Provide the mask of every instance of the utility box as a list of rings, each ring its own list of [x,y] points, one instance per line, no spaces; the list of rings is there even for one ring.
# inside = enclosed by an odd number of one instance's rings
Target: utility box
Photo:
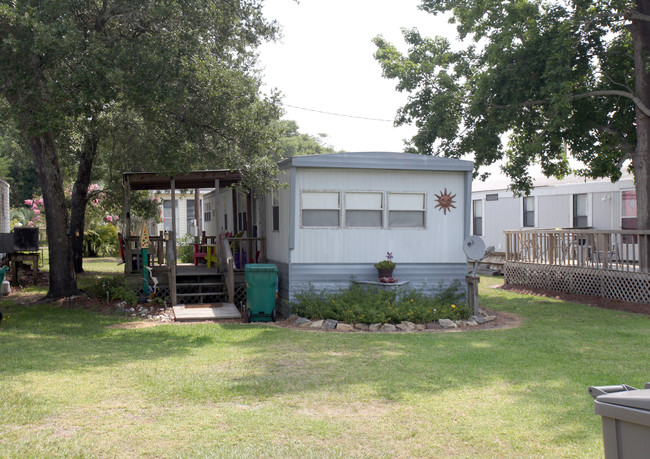
[[[650,454],[650,383],[646,383],[645,389],[639,390],[627,385],[590,387],[589,392],[595,399],[595,413],[601,416],[602,424],[605,459],[621,459],[648,458]]]
[[[30,252],[35,252],[39,251],[39,228],[24,227],[18,228],[17,226],[14,230],[14,251],[19,252],[23,251]]]
[[[278,269],[276,265],[270,264],[247,264],[245,268],[246,292],[246,297],[248,321],[275,321],[276,317],[275,304],[277,296],[277,277]]]

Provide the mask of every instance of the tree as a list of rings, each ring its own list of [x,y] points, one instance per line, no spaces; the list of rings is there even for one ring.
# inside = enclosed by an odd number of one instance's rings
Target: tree
[[[624,161],[629,159],[635,176],[639,229],[650,229],[650,0],[616,0],[611,2],[602,0],[519,1],[493,0],[470,2],[459,0],[422,0],[421,9],[434,14],[450,13],[462,41],[471,37],[475,43],[456,51],[445,38],[424,38],[415,30],[404,30],[404,36],[409,48],[406,56],[381,37],[375,38],[376,58],[380,63],[385,77],[397,79],[397,90],[410,93],[409,100],[397,115],[396,124],[415,123],[419,130],[411,140],[411,151],[426,154],[437,152],[453,157],[474,154],[476,169],[506,158],[503,170],[511,178],[513,191],[527,193],[533,184],[527,169],[533,163],[540,163],[544,174],[561,178],[570,171],[566,151],[587,165],[579,172],[585,176],[619,178]]]
[[[334,153],[334,149],[324,144],[326,138],[326,134],[320,134],[316,137],[308,134],[299,132],[299,128],[296,122],[291,120],[280,120],[278,122],[282,135],[279,141],[278,153],[275,160],[279,160],[295,156]]]
[[[255,49],[261,41],[273,38],[277,29],[263,18],[259,0],[206,0],[189,2],[169,0],[83,0],[75,2],[39,2],[24,0],[0,0],[0,95],[8,104],[8,114],[31,150],[45,204],[50,255],[50,276],[49,297],[69,296],[77,291],[72,258],[72,241],[77,228],[81,228],[91,174],[105,133],[101,122],[114,110],[132,110],[145,127],[155,135],[155,141],[136,156],[141,162],[171,173],[208,163],[243,169],[252,175],[271,163],[263,157],[272,147],[277,136],[271,124],[279,115],[276,97],[261,97],[259,79],[255,72]],[[63,184],[65,165],[72,162],[76,170],[70,208],[66,208]]]

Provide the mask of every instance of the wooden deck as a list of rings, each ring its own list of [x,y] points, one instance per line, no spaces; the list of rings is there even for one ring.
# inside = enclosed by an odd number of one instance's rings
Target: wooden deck
[[[188,305],[179,305],[173,306],[173,309],[176,321],[198,321],[213,320],[236,319],[241,319],[241,314],[233,303],[218,303],[216,304]]]

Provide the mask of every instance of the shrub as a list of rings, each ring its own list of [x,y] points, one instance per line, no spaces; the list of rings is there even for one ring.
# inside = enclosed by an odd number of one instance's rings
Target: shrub
[[[353,285],[349,288],[331,292],[324,291],[319,292],[312,286],[296,295],[296,301],[291,303],[292,312],[313,319],[333,319],[349,323],[398,323],[402,321],[421,323],[431,322],[444,318],[455,320],[468,318],[472,313],[463,302],[459,282],[455,282],[450,286],[434,296],[428,296],[414,289],[392,290],[371,286]]]
[[[126,301],[130,305],[136,305],[138,302],[138,296],[133,288],[126,285],[123,276],[118,275],[116,276],[106,277],[97,279],[90,285],[85,288],[85,293],[90,296],[105,299],[107,298],[107,292],[110,299],[118,299]]]
[[[193,258],[195,238],[191,234],[187,234],[177,240],[177,254],[178,260],[182,263],[193,263],[194,258]]]
[[[118,253],[119,240],[118,242],[118,230],[116,226],[111,224],[101,224],[89,229],[85,230],[84,234],[83,249],[83,256],[88,257],[97,257],[116,256]]]

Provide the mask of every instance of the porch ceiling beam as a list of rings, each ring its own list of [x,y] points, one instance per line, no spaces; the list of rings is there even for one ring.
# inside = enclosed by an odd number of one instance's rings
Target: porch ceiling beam
[[[124,173],[125,181],[128,181],[131,190],[170,190],[172,178],[175,182],[175,189],[213,188],[217,179],[219,182],[219,187],[224,188],[230,186],[242,180],[241,172],[224,170],[216,171],[198,171],[175,175],[130,172]]]

